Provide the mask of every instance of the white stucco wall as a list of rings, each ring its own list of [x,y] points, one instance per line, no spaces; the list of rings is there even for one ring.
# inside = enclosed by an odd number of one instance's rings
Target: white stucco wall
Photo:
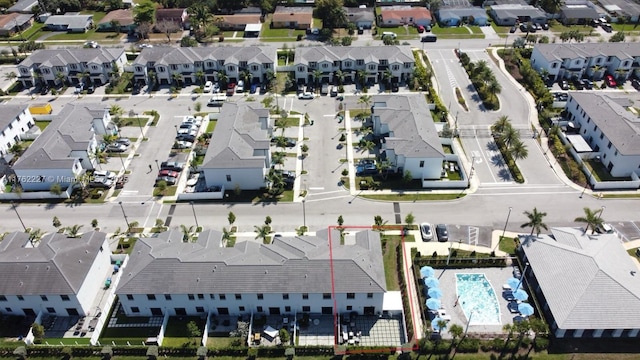
[[[265,187],[265,177],[267,173],[267,169],[263,167],[259,168],[227,169],[214,169],[202,168],[204,172],[206,181],[208,187],[217,186],[223,186],[227,189],[233,189],[237,186],[244,190],[256,190]],[[230,181],[227,180],[227,175],[230,175]]]

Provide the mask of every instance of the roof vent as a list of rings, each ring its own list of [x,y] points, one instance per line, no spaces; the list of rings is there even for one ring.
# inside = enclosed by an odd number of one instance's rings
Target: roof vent
[[[268,274],[268,270],[265,270],[265,274]]]
[[[25,270],[28,270],[29,268],[29,267],[27,264],[25,267]]]
[[[293,12],[289,14],[292,16],[295,14]]]
[[[89,251],[87,250],[84,251],[86,252],[84,253],[89,254]]]
[[[46,269],[48,272],[50,270],[50,266],[47,266]]]
[[[25,284],[21,281],[19,283],[20,288],[21,287]]]
[[[308,276],[308,274],[305,274],[304,277],[307,278]]]
[[[82,259],[81,261],[79,258],[78,263],[82,263]]]
[[[199,276],[196,280],[198,283],[200,280]]]

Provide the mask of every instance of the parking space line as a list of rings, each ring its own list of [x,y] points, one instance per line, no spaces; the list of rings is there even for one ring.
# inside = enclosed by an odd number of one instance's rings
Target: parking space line
[[[484,151],[480,151],[480,153],[485,162],[486,164],[487,162],[487,168],[489,169],[490,173],[491,176],[494,182],[497,182],[497,180],[493,173],[492,169],[491,168],[488,164],[487,158],[486,157],[484,153]],[[478,146],[478,149],[482,149],[482,145],[480,143],[478,138],[476,137],[475,136],[475,140]]]

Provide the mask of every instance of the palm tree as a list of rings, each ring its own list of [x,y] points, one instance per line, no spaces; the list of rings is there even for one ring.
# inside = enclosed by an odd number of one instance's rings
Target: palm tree
[[[343,85],[343,83],[345,76],[344,72],[342,70],[338,69],[335,73],[335,77],[338,81],[338,85]]]
[[[273,70],[269,69],[267,71],[266,69],[265,76],[267,84],[271,84],[271,83],[275,77],[275,74]]]
[[[278,151],[279,152],[274,152],[272,155],[272,164],[275,165],[279,165],[283,166],[284,164],[284,159],[286,158],[286,154],[287,153]]]
[[[583,222],[587,224],[584,230],[583,235],[591,228],[593,234],[598,227],[602,225],[604,221],[601,217],[602,209],[596,210],[595,211],[587,207],[584,207],[584,216],[578,217],[573,221],[579,222]]]
[[[518,140],[512,144],[510,149],[509,150],[513,158],[516,160],[524,159],[528,157],[528,150],[526,146],[522,141]]]
[[[30,231],[29,236],[29,240],[32,245],[35,243],[39,242],[44,234],[41,229],[34,229]]]
[[[228,80],[229,80],[228,76],[224,70],[222,70],[217,73],[218,81],[222,84],[220,84],[222,88],[226,88],[226,87],[228,84]]]
[[[72,238],[76,238],[80,236],[80,229],[84,226],[82,225],[74,225],[69,227],[68,227],[65,229],[67,233],[67,237]]]
[[[512,145],[516,142],[520,140],[520,135],[518,131],[512,127],[507,127],[504,131],[500,136],[500,139],[506,147],[508,149],[510,149]]]
[[[393,75],[391,71],[388,69],[387,69],[382,73],[384,82],[385,80],[385,85],[388,87],[390,87],[390,82]]]
[[[66,76],[65,75],[64,73],[60,72],[56,72],[55,77],[56,83],[60,83],[58,84],[64,85]]]
[[[263,226],[254,226],[256,234],[257,234],[255,238],[256,239],[262,239],[264,243],[267,239],[268,234],[269,236],[270,231],[270,227],[266,225],[261,225]]]
[[[604,69],[604,67],[600,65],[594,65],[590,68],[591,74],[591,76],[595,79],[601,79],[603,74],[602,73]]]
[[[363,95],[358,99],[358,103],[362,104],[362,108],[363,112],[365,107],[368,109],[369,109],[372,98],[370,95]]]
[[[630,71],[628,69],[620,68],[619,68],[614,71],[616,80],[621,81],[619,80],[623,80],[626,78],[626,74]]]
[[[154,70],[150,70],[148,73],[148,80],[150,84],[155,84],[157,80],[156,76],[156,72]]]
[[[196,227],[192,226],[188,227],[184,225],[180,225],[181,230],[183,233],[183,242],[189,242],[192,240],[195,233],[194,228]]]
[[[491,127],[492,132],[496,133],[501,134],[508,128],[511,127],[511,123],[509,118],[505,115],[504,115],[500,117],[499,118]]]
[[[201,87],[203,84],[203,82],[205,75],[204,71],[200,70],[196,71],[194,75],[195,75],[197,80]]]
[[[487,91],[493,95],[494,96],[496,96],[501,92],[502,88],[499,82],[495,79],[491,79],[486,86]]]
[[[457,324],[454,324],[450,325],[449,330],[448,330],[452,337],[452,347],[456,347],[456,339],[460,338],[463,335],[464,331],[463,327]]]
[[[240,75],[243,80],[244,80],[245,84],[245,86],[247,86],[249,85],[251,81],[252,75],[251,71],[247,69],[246,69],[242,71]]]
[[[548,214],[545,212],[539,212],[535,206],[532,212],[526,211],[522,212],[528,217],[529,221],[521,225],[521,228],[531,227],[531,234],[532,236],[535,230],[537,237],[540,233],[542,229],[548,230],[548,226],[543,222],[543,218]]]
[[[176,87],[180,85],[180,82],[182,78],[182,76],[181,74],[177,72],[173,72],[171,75],[172,79],[175,83]]]
[[[315,70],[314,70],[312,74],[316,88],[318,87],[319,81],[322,75],[322,71],[321,71],[317,69]],[[317,92],[317,89],[316,90]]]
[[[201,3],[197,3],[189,8],[189,17],[191,21],[194,25],[196,30],[196,38],[200,40],[202,33],[201,29],[206,27],[208,21],[211,17],[210,11],[208,7]]]
[[[358,80],[360,83],[361,87],[364,87],[366,82],[366,74],[367,74],[365,70],[364,70],[361,69],[356,71],[356,76]]]
[[[490,70],[486,61],[484,60],[479,60],[475,65],[473,70],[472,71],[472,77],[476,77],[485,74]]]
[[[12,71],[4,75],[5,80],[11,82],[15,79],[17,78],[17,74],[14,72]]]

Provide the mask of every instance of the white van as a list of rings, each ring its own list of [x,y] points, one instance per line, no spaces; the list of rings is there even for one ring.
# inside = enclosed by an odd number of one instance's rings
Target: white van
[[[390,37],[395,40],[397,38],[397,34],[392,32],[383,32],[382,34],[382,38],[387,37],[387,36]]]

